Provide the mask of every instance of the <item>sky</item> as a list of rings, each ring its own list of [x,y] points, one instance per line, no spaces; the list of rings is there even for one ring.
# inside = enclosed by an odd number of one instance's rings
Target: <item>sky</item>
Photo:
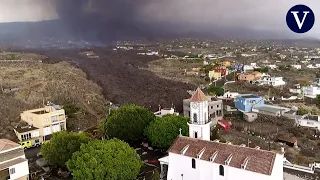
[[[287,27],[285,19],[287,11],[293,6],[297,4],[304,4],[310,7],[316,16],[316,22],[313,29],[306,33],[305,36],[320,38],[320,23],[317,19],[320,18],[320,0],[252,0],[0,0],[0,22],[14,22],[37,21],[56,19],[67,19],[66,25],[71,25],[76,21],[81,22],[82,18],[78,14],[87,13],[95,13],[95,19],[113,19],[119,21],[128,21],[147,24],[159,24],[175,31],[185,30],[192,31],[213,31],[217,28],[231,29],[235,30],[240,29],[249,29],[255,31],[265,31],[275,33],[283,33],[290,36],[297,37],[301,36],[292,32]]]

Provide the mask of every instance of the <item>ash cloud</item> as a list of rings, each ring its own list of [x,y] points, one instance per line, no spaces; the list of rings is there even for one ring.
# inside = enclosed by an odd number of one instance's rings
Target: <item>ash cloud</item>
[[[288,30],[285,20],[286,13],[293,5],[302,3],[307,5],[314,11],[317,21],[317,15],[320,15],[320,2],[317,0],[300,1],[296,0],[270,0],[266,1],[248,0],[1,0],[0,9],[6,9],[0,16],[0,22],[29,21],[38,21],[43,20],[58,19],[53,26],[55,31],[50,34],[73,36],[78,38],[114,40],[114,39],[136,37],[151,37],[187,34],[191,32],[198,34],[205,33],[219,37],[240,37],[252,38],[261,37],[266,38],[281,37],[285,38],[290,37],[297,38],[302,37]],[[320,38],[320,23],[316,22],[313,29],[304,36]],[[46,28],[41,27],[33,28],[33,30],[42,29],[50,30],[50,25],[46,24]]]

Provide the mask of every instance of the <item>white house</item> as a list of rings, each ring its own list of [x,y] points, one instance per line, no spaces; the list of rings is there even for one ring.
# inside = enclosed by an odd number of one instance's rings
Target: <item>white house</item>
[[[249,65],[245,65],[243,66],[243,70],[244,72],[248,71],[252,71],[256,68],[260,68],[259,65],[258,67],[256,63],[252,63]]]
[[[292,65],[291,64],[292,68],[297,69],[301,69],[303,67],[300,65]]]
[[[172,108],[165,108],[161,109],[161,107],[159,107],[159,111],[155,112],[154,115],[158,117],[162,117],[169,114],[175,115],[179,115],[179,113],[174,110],[176,109]]]
[[[297,116],[296,119],[297,124],[300,126],[314,128],[318,128],[316,129],[320,130],[320,117],[315,115],[306,114],[306,115],[301,116]]]
[[[260,85],[266,85],[279,86],[284,85],[286,84],[285,80],[284,82],[282,77],[272,77],[268,75],[265,76],[262,76],[260,80],[259,81]]]
[[[161,178],[169,180],[247,180],[283,180],[283,154],[279,154],[270,151],[262,150],[258,147],[254,148],[233,145],[225,143],[220,143],[216,141],[211,141],[186,137],[180,135],[174,142],[168,151],[168,156],[159,159],[161,166]]]
[[[236,98],[239,94],[240,93],[234,92],[228,92],[230,91],[226,92],[223,96],[223,98]]]
[[[301,88],[302,90],[302,95],[306,96],[310,96],[312,97],[320,94],[320,88],[317,86],[309,85],[311,86],[305,86]]]
[[[28,162],[28,161],[25,156],[24,151],[20,145],[9,140],[5,139],[0,139],[0,179],[19,180],[28,180],[29,173]]]

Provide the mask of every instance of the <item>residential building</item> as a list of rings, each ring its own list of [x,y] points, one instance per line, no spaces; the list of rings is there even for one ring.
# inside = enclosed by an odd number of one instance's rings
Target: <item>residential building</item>
[[[241,81],[252,81],[260,79],[262,75],[262,73],[255,71],[254,72],[248,73],[239,74],[238,76],[238,80]]]
[[[41,145],[43,142],[44,141],[42,136],[40,136],[40,133],[39,128],[34,127],[34,126],[29,125],[27,126],[16,127],[15,126],[14,131],[16,135],[19,140],[21,146],[25,149],[27,148]]]
[[[172,108],[165,108],[161,109],[161,107],[158,109],[160,110],[154,113],[156,115],[154,116],[161,117],[162,117],[169,114],[175,115],[179,115],[179,113],[174,110],[176,109]]]
[[[29,178],[29,172],[28,161],[25,156],[24,151],[19,144],[16,143],[6,139],[0,139],[0,179],[3,180],[28,180]]]
[[[271,151],[261,150],[259,147],[253,148],[242,146],[238,146],[227,143],[221,143],[217,141],[209,141],[200,139],[196,139],[188,137],[184,137],[180,135],[173,143],[168,152],[168,156],[159,159],[161,166],[161,179],[176,180],[182,179],[185,180],[207,180],[211,179],[224,180],[240,180],[244,179],[249,180],[283,180],[283,154],[279,154]]]
[[[210,70],[208,75],[210,79],[211,80],[216,80],[221,79],[221,72],[217,72],[213,70],[211,72]]]
[[[226,92],[225,93],[223,96],[223,98],[235,98],[240,94],[236,92],[228,92],[230,91]]]
[[[234,70],[238,71],[244,71],[244,67],[243,64],[234,64],[229,67],[236,69]]]
[[[219,64],[221,64],[221,66],[230,67],[231,63],[230,61],[223,61]]]
[[[249,94],[245,94],[247,95],[240,95],[236,98],[235,103],[235,107],[239,110],[245,113],[248,122],[254,121],[257,116],[252,113],[256,113],[274,116],[281,116],[290,111],[292,110],[289,108],[265,104],[264,99],[263,97],[255,95]]]
[[[260,85],[266,85],[279,86],[284,85],[286,84],[285,80],[284,82],[282,77],[272,77],[268,75],[265,75],[264,77],[263,75],[259,81]]]
[[[292,65],[291,64],[292,68],[297,69],[301,69],[303,67],[300,65]]]
[[[315,115],[305,114],[307,115],[300,116],[296,116],[296,121],[299,126],[314,128],[318,129],[319,131],[320,129],[320,117],[316,115]]]
[[[304,96],[308,96],[315,97],[320,94],[320,88],[317,86],[309,85],[311,86],[306,86],[301,88],[302,94]]]
[[[21,119],[26,122],[30,125],[34,127],[39,129],[39,133],[42,138],[43,136],[43,141],[50,140],[51,136],[53,133],[66,130],[66,120],[65,111],[61,106],[53,104],[49,102],[46,106],[42,108],[25,111],[21,113]],[[33,132],[29,132],[27,133],[31,133]]]
[[[256,105],[264,105],[264,98],[260,96],[249,94],[246,94],[242,95],[238,95],[236,99],[235,100],[235,107],[239,110],[245,112],[252,112],[253,106]]]
[[[228,75],[228,69],[225,67],[218,67],[214,68],[215,73],[216,72],[220,72],[221,73],[221,77],[222,76]]]
[[[183,106],[184,116],[191,119],[192,109],[194,108],[191,108],[192,104],[192,102],[197,96],[201,97],[207,101],[207,104],[203,105],[202,109],[206,108],[208,113],[207,115],[209,119],[211,122],[211,126],[216,124],[218,120],[223,118],[223,104],[222,100],[219,100],[213,97],[209,96],[205,96],[203,92],[198,88],[190,99],[184,99],[183,102]],[[203,111],[205,110],[200,110]]]
[[[239,74],[237,77],[238,81],[253,81],[255,79],[254,75],[253,75],[249,73],[244,73],[246,74]]]

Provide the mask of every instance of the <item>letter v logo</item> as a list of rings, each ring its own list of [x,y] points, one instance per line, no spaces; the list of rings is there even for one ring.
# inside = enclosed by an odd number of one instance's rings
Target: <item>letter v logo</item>
[[[303,11],[304,17],[303,15],[302,23],[300,20],[298,16],[298,13],[300,12],[296,11],[291,11],[291,12],[294,16],[296,22],[299,28],[300,29],[301,29],[308,14],[309,13],[311,12],[309,11]]]
[[[286,17],[286,21],[288,26],[293,32],[298,33],[305,33],[309,31],[313,26],[315,21],[315,17],[313,11],[308,7],[304,5],[296,5],[289,10]]]

